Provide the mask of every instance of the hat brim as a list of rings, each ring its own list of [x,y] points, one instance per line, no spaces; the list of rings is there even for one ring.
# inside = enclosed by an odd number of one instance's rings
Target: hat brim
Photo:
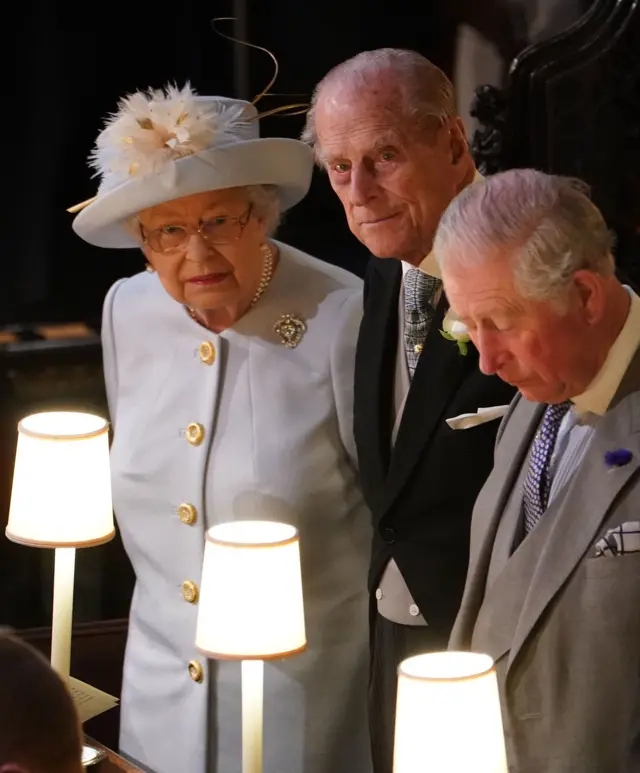
[[[77,215],[73,222],[73,230],[88,243],[104,248],[130,248],[140,246],[124,226],[127,220],[143,210],[162,203],[198,193],[252,185],[275,185],[278,189],[283,210],[291,208],[307,195],[313,172],[313,153],[307,145],[297,140],[282,138],[264,138],[232,143],[177,160],[159,172],[131,179],[110,191],[100,195]]]

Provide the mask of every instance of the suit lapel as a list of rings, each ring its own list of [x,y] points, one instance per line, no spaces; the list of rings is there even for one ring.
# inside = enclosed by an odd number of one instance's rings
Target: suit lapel
[[[398,300],[402,271],[400,262],[392,259],[380,260],[373,257],[369,282],[366,311],[361,326],[358,344],[356,374],[356,414],[364,417],[357,430],[359,434],[359,453],[367,458],[360,460],[360,467],[367,470],[367,477],[382,487],[387,476],[391,447],[393,391],[398,330]]]
[[[582,463],[565,489],[549,509],[540,525],[545,527],[544,548],[529,557],[535,564],[523,603],[509,656],[508,668],[512,666],[522,647],[545,610],[591,547],[613,503],[623,488],[640,469],[640,408],[637,401],[631,398],[622,401],[601,418],[595,429],[593,437]],[[632,451],[632,461],[624,467],[608,468],[604,461],[605,453],[622,445]],[[529,536],[521,547],[525,549]]]
[[[520,475],[515,479],[512,492],[497,529],[495,542],[490,559],[486,592],[474,629],[472,644],[473,649],[490,653],[496,662],[511,650],[531,581],[548,536],[550,520],[543,519],[533,532],[521,543],[513,555],[508,556],[521,519],[522,505],[522,484],[527,472],[527,454],[524,453]]]
[[[500,442],[495,461],[494,468],[489,478],[494,495],[490,515],[493,525],[491,536],[486,535],[481,546],[490,556],[492,552],[499,520],[507,520],[506,532],[513,533],[515,528],[514,520],[519,516],[519,506],[511,495],[517,481],[523,477],[523,467],[529,452],[534,435],[539,425],[544,409],[543,405],[531,402],[519,395],[511,407],[511,413],[505,418],[508,422]]]
[[[390,506],[407,481],[439,422],[445,419],[444,413],[447,405],[465,375],[478,366],[477,351],[470,346],[468,356],[462,356],[454,343],[442,337],[439,331],[448,305],[443,294],[437,308],[410,386],[390,464],[385,509]]]
[[[483,603],[489,593],[492,597],[500,592],[497,580],[495,589],[488,589],[487,585],[496,537],[502,518],[507,515],[513,503],[511,493],[518,478],[543,411],[543,406],[528,401],[518,395],[511,404],[510,411],[505,420],[505,428],[496,451],[494,467],[478,497],[474,509],[471,528],[470,560],[466,587],[460,611],[451,640],[458,648],[471,646],[472,638],[474,647],[480,646],[497,658],[496,649],[504,650],[499,633],[506,628],[507,621],[503,619],[499,628],[487,621],[487,610]],[[511,630],[516,626],[513,620]],[[477,638],[481,645],[476,645]]]

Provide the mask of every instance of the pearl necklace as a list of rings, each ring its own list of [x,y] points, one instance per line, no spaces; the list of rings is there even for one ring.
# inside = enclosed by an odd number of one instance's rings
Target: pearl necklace
[[[250,303],[249,309],[253,308],[260,299],[268,287],[273,276],[274,264],[274,249],[267,243],[261,245],[261,250],[264,256],[263,266],[260,281],[257,289]],[[190,317],[195,321],[202,325],[201,321],[197,315],[197,311],[191,307],[185,307]]]
[[[269,285],[273,275],[274,261],[274,249],[268,244],[266,243],[261,246],[261,250],[264,256],[263,268],[259,285],[254,296],[253,297],[249,308],[253,308],[260,299]]]

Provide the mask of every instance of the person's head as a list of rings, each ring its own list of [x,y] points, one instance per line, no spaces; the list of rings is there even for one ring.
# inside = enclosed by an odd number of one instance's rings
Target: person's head
[[[77,234],[93,245],[115,248],[140,247],[168,293],[179,302],[203,311],[236,304],[239,294],[254,294],[261,277],[265,241],[278,224],[282,212],[298,203],[308,192],[313,168],[313,153],[299,140],[259,137],[259,114],[249,102],[219,97],[198,97],[188,85],[180,90],[168,86],[165,91],[138,92],[123,99],[97,138],[90,162],[101,179],[97,196],[70,211],[81,209],[72,225]]]
[[[555,403],[580,395],[597,375],[627,315],[629,296],[615,277],[611,235],[600,212],[588,196],[586,186],[578,181],[529,170],[511,170],[480,181],[466,188],[449,206],[442,218],[433,245],[442,274],[446,293],[452,309],[468,327],[471,339],[479,351],[481,370],[488,375],[496,373],[530,400]]]
[[[318,164],[327,171],[330,183],[343,205],[351,232],[377,257],[393,257],[417,264],[429,253],[440,216],[453,197],[473,179],[474,169],[461,120],[457,116],[452,84],[443,72],[418,53],[406,50],[382,49],[361,53],[333,68],[315,88],[302,139],[313,148]]]
[[[81,763],[83,738],[80,723],[71,697],[64,683],[40,654],[30,646],[9,635],[0,634],[0,773],[82,773],[83,768]]]
[[[252,296],[260,280],[264,262],[263,248],[267,238],[277,227],[280,217],[280,200],[275,186],[255,185],[198,193],[151,207],[138,213],[132,220],[129,227],[139,242],[150,266],[156,271],[164,289],[178,302],[203,313],[220,307],[237,305],[247,295]]]

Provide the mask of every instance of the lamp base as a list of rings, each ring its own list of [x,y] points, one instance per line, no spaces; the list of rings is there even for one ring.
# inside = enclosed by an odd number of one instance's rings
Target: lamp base
[[[97,764],[107,757],[106,752],[89,745],[85,744],[82,750],[82,763],[84,768]]]

